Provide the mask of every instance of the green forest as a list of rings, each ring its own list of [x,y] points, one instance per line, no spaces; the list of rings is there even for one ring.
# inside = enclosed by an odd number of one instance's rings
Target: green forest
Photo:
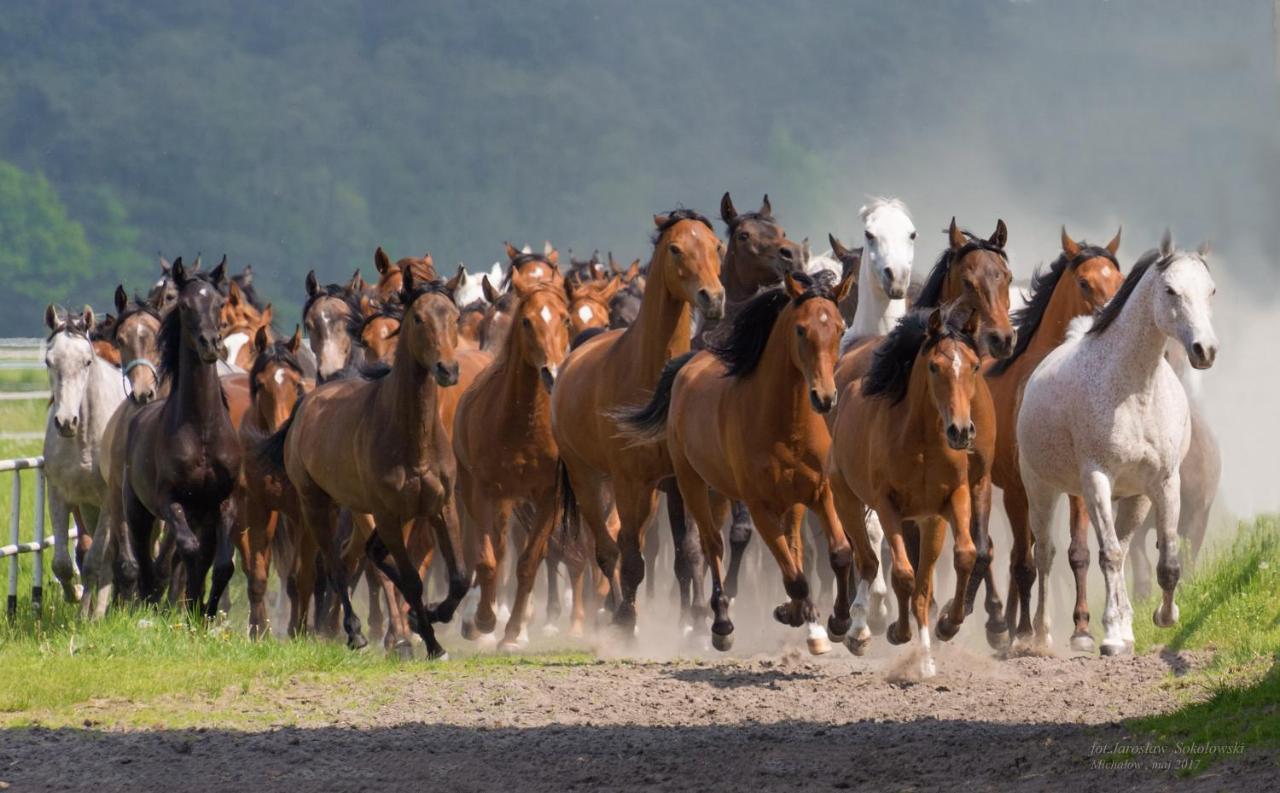
[[[711,213],[726,188],[746,207],[767,191],[792,236],[860,235],[856,209],[866,194],[901,195],[933,233],[953,214],[981,229],[1006,216],[1021,273],[1049,255],[1059,222],[1102,232],[1120,222],[1151,239],[1167,222],[1238,248],[1240,261],[1262,260],[1275,245],[1277,119],[1269,4],[1226,1],[1207,21],[1192,2],[973,3],[709,2],[308,2],[298,0],[195,2],[9,0],[0,14],[0,284],[4,297],[0,336],[37,335],[45,302],[107,303],[117,281],[141,291],[156,275],[156,254],[229,258],[233,270],[253,263],[262,292],[292,324],[307,269],[330,281],[370,262],[375,245],[399,256],[432,251],[438,263],[486,266],[500,256],[503,242],[552,242],[580,254],[613,248],[622,259],[644,255],[651,213],[684,204]],[[1243,264],[1257,272],[1275,286],[1274,267]],[[927,237],[920,258],[931,258],[941,237]]]

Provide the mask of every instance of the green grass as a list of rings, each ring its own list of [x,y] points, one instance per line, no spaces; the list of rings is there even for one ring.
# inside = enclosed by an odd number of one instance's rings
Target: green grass
[[[1157,599],[1140,605],[1134,618],[1138,651],[1148,651],[1161,644],[1169,650],[1205,650],[1214,652],[1213,662],[1192,687],[1175,681],[1170,688],[1189,690],[1207,682],[1212,693],[1207,699],[1191,702],[1169,714],[1131,720],[1128,725],[1139,734],[1169,746],[1186,745],[1280,749],[1280,516],[1272,515],[1241,523],[1236,541],[1221,554],[1201,565],[1193,576],[1179,588],[1180,623],[1171,631],[1154,628],[1149,618]],[[1197,755],[1200,760],[1188,773],[1200,772],[1225,755]]]
[[[19,369],[0,369],[0,392],[41,391],[49,389],[49,378],[42,364],[35,362],[31,368]]]

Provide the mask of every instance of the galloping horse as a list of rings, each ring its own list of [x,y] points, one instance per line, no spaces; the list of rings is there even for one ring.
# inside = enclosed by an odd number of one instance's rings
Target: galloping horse
[[[107,494],[100,455],[102,438],[110,418],[125,396],[120,370],[95,353],[89,335],[95,326],[93,310],[87,307],[78,315],[51,305],[45,311],[45,322],[50,331],[46,346],[45,362],[48,370],[52,400],[47,417],[43,449],[48,484],[48,504],[55,550],[52,568],[67,602],[79,602],[84,587],[76,582],[77,567],[68,550],[69,517],[74,513],[82,540],[77,543],[78,556],[83,556],[91,538],[98,534]]]
[[[1062,492],[1083,496],[1099,540],[1099,558],[1106,585],[1101,652],[1110,656],[1132,650],[1132,609],[1125,586],[1123,565],[1131,535],[1154,504],[1160,556],[1156,572],[1164,599],[1152,617],[1158,627],[1169,627],[1179,619],[1174,594],[1181,568],[1177,552],[1181,463],[1190,443],[1190,415],[1184,390],[1163,355],[1168,338],[1185,348],[1190,364],[1199,370],[1211,367],[1219,344],[1211,323],[1211,298],[1215,288],[1204,259],[1207,249],[1192,253],[1175,249],[1167,231],[1158,248],[1141,256],[1118,291],[1085,333],[1069,333],[1066,341],[1047,356],[1026,382],[1017,423],[1019,458],[1035,540],[1035,559],[1039,577],[1039,596],[1035,620],[1035,641],[1047,647],[1051,642],[1047,605],[1047,582],[1055,551],[1051,527],[1052,514]]]
[[[1018,340],[1011,357],[986,363],[983,373],[995,405],[997,421],[995,460],[992,469],[993,483],[1002,490],[1004,506],[1012,528],[1013,542],[1010,552],[1010,579],[1005,621],[1016,642],[1031,636],[1030,597],[1035,574],[1031,555],[1032,535],[1027,520],[1027,499],[1019,471],[1016,423],[1022,388],[1040,362],[1066,338],[1068,325],[1074,318],[1093,314],[1109,301],[1124,280],[1115,256],[1120,242],[1120,232],[1103,248],[1072,240],[1063,227],[1061,235],[1061,254],[1046,271],[1033,275],[1028,304],[1014,314]],[[1089,617],[1085,583],[1089,561],[1088,522],[1081,499],[1071,497],[1071,541],[1068,557],[1076,580],[1075,631],[1071,641],[1073,649],[1091,650],[1094,643],[1088,631]]]
[[[542,563],[555,521],[558,453],[551,429],[550,393],[569,347],[569,315],[564,288],[557,284],[527,279],[517,270],[511,280],[518,299],[510,334],[499,355],[463,395],[455,413],[452,443],[458,466],[459,493],[466,517],[468,564],[474,570],[481,595],[473,626],[482,634],[494,631],[497,584],[507,546],[507,527],[515,507],[524,502],[533,507],[517,569],[518,588],[501,647],[509,650],[520,646],[529,599],[538,567]]]
[[[259,449],[271,465],[284,467],[298,494],[303,526],[318,545],[332,586],[340,598],[349,647],[365,647],[359,619],[352,610],[341,544],[333,519],[338,506],[375,516],[376,533],[368,545],[370,554],[408,602],[413,625],[425,642],[430,658],[446,655],[433,633],[432,622],[447,622],[469,587],[459,559],[459,532],[454,497],[454,463],[437,409],[439,389],[457,384],[459,367],[456,358],[458,311],[448,291],[438,281],[418,282],[410,266],[403,268],[401,302],[406,308],[393,364],[370,379],[362,377],[334,380],[319,386],[300,403],[292,418]],[[409,550],[416,540],[441,549],[449,571],[449,598],[434,609],[424,605],[422,579]],[[396,567],[385,564],[388,552]]]
[[[552,394],[553,433],[581,512],[594,534],[598,565],[614,587],[616,623],[626,631],[635,628],[635,595],[644,576],[643,533],[654,513],[657,484],[673,475],[666,451],[656,446],[633,448],[619,434],[613,411],[646,400],[668,360],[690,349],[693,307],[712,320],[724,314],[725,290],[719,279],[721,245],[709,220],[694,211],[682,209],[655,216],[654,250],[640,313],[635,323],[625,330],[608,330],[583,343],[568,357]]]
[[[923,678],[935,673],[930,647],[929,626],[934,567],[942,550],[947,522],[952,526],[956,580],[955,596],[941,611],[936,633],[942,641],[953,638],[965,616],[964,597],[977,555],[971,532],[972,490],[988,483],[995,442],[995,419],[989,393],[979,373],[979,355],[973,335],[978,329],[977,315],[953,304],[945,308],[921,309],[906,315],[876,349],[872,368],[866,377],[847,386],[840,396],[841,407],[833,430],[829,465],[830,481],[840,519],[858,554],[859,576],[848,649],[861,655],[870,637],[864,605],[877,567],[864,522],[865,509],[874,509],[885,527],[893,557],[892,578],[899,608],[896,622],[888,627],[887,638],[893,645],[908,642],[911,636],[908,615],[914,610],[921,648],[919,671]],[[921,553],[915,568],[904,543],[903,522],[913,518],[919,526]],[[956,315],[966,317],[962,326]]]
[[[364,363],[362,350],[359,345],[359,333],[363,320],[359,289],[357,283],[358,271],[346,285],[330,284],[321,287],[313,269],[305,277],[306,301],[303,307],[302,315],[309,342],[316,359],[318,380],[322,383],[334,378],[342,372],[357,368]],[[386,258],[379,247],[377,257],[380,261]]]
[[[684,502],[695,517],[704,554],[712,570],[713,645],[723,651],[732,646],[733,628],[723,584],[723,524],[732,498],[746,504],[757,528],[780,567],[789,601],[775,608],[774,617],[785,625],[808,627],[808,648],[814,655],[830,651],[830,641],[819,623],[795,544],[806,507],[820,515],[838,588],[835,609],[828,623],[832,634],[842,640],[850,625],[848,590],[850,547],[835,513],[824,467],[831,436],[820,416],[836,404],[833,368],[843,327],[837,304],[851,290],[851,277],[834,290],[801,274],[786,273],[783,287],[764,291],[741,309],[723,346],[674,358],[666,367],[652,401],[640,409],[625,412],[624,430],[639,442],[661,442],[667,447]]]
[[[225,275],[222,264],[208,275],[187,272],[179,258],[172,266],[171,276],[180,294],[175,305],[163,319],[159,334],[162,378],[173,381],[169,395],[140,409],[127,429],[123,503],[129,530],[119,537],[120,566],[127,582],[137,581],[141,596],[151,600],[158,598],[150,544],[156,520],[164,520],[172,533],[186,570],[186,596],[192,609],[199,608],[207,573],[214,569],[205,615],[215,616],[220,597],[233,572],[232,532],[237,528],[237,506],[232,494],[240,471],[241,454],[216,366],[221,352],[219,313],[224,299],[216,287]]]

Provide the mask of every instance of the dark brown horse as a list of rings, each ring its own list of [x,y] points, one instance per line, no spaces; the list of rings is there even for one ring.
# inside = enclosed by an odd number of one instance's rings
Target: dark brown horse
[[[232,534],[237,525],[237,509],[233,493],[240,470],[241,453],[217,371],[221,347],[219,313],[224,299],[216,286],[226,273],[221,265],[208,275],[188,273],[179,258],[170,272],[180,297],[162,323],[159,336],[162,377],[173,381],[168,397],[145,406],[131,421],[126,440],[126,473],[123,480],[123,502],[129,529],[120,539],[121,568],[127,580],[137,582],[139,594],[152,601],[159,597],[150,546],[156,521],[163,519],[172,533],[186,572],[186,597],[192,609],[200,607],[206,577],[212,565],[213,575],[205,615],[212,618],[234,567]]]

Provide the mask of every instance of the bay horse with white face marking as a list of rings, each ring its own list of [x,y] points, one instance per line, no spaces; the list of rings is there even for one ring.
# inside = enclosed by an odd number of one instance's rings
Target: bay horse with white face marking
[[[1023,387],[1039,363],[1065,340],[1069,323],[1077,317],[1090,315],[1103,308],[1124,281],[1115,255],[1120,243],[1120,231],[1104,248],[1073,240],[1063,227],[1061,235],[1061,253],[1046,271],[1033,275],[1028,304],[1012,315],[1017,329],[1017,343],[1010,358],[985,362],[984,376],[994,401],[997,419],[996,455],[992,471],[993,483],[1002,490],[1004,506],[1012,528],[1013,542],[1010,552],[1010,575],[1005,622],[1015,641],[1031,637],[1030,598],[1035,575],[1031,553],[1032,538],[1027,519],[1027,499],[1019,471],[1016,432],[1017,413]],[[1086,583],[1089,560],[1088,519],[1082,499],[1070,498],[1071,538],[1069,557],[1076,584],[1074,649],[1092,651],[1093,641],[1088,631],[1089,618]]]
[[[321,286],[313,269],[305,278],[306,301],[303,306],[302,315],[309,342],[316,359],[318,380],[322,383],[334,378],[344,371],[352,371],[364,363],[363,355],[358,336],[363,320],[358,283],[358,271],[346,285],[330,284]]]
[[[838,591],[829,626],[833,635],[842,640],[850,625],[848,586],[851,551],[835,512],[824,469],[830,436],[821,416],[837,402],[833,372],[844,324],[837,304],[851,290],[852,278],[833,289],[809,280],[803,273],[785,274],[783,287],[761,293],[740,310],[722,347],[674,358],[664,371],[652,401],[640,408],[622,412],[624,431],[638,443],[663,443],[668,449],[683,500],[696,519],[704,554],[712,570],[713,645],[722,651],[731,647],[733,627],[723,586],[723,537],[720,532],[732,498],[746,504],[757,528],[781,570],[789,601],[774,610],[775,620],[793,626],[808,625],[808,649],[816,655],[830,651],[828,635],[819,624],[795,542],[806,508],[816,512],[823,523]]]
[[[457,459],[459,492],[466,516],[468,564],[474,571],[481,595],[473,626],[482,634],[494,631],[497,587],[507,544],[507,526],[517,505],[528,504],[532,510],[517,568],[518,589],[500,647],[511,650],[520,646],[529,599],[538,567],[542,563],[556,518],[557,463],[559,455],[551,429],[550,393],[569,347],[569,314],[564,289],[558,284],[527,279],[518,270],[512,274],[512,286],[517,298],[510,334],[499,355],[462,396],[454,419],[453,448]]]
[[[370,555],[407,600],[413,625],[424,641],[430,658],[446,655],[433,633],[432,622],[448,622],[469,585],[460,560],[458,521],[454,496],[455,466],[437,408],[440,390],[457,384],[459,367],[456,357],[458,311],[448,291],[437,281],[418,283],[410,267],[405,268],[401,301],[406,307],[393,365],[373,379],[351,378],[326,382],[302,400],[292,419],[258,450],[272,465],[283,466],[298,493],[303,526],[318,545],[332,586],[340,598],[349,647],[358,648],[367,644],[350,603],[346,570],[333,517],[338,506],[375,516],[376,532],[368,546]],[[434,609],[425,605],[419,568],[409,551],[415,540],[440,549],[449,571],[449,597]],[[389,553],[395,568],[385,562]]]
[[[213,575],[204,615],[214,617],[220,597],[233,572],[234,552],[231,535],[237,527],[237,507],[233,492],[240,472],[241,454],[217,368],[221,350],[219,315],[224,299],[216,286],[225,274],[222,264],[208,275],[188,273],[179,258],[170,273],[180,296],[162,322],[159,337],[162,378],[173,381],[167,397],[144,406],[129,424],[126,441],[126,472],[123,479],[123,504],[129,530],[121,534],[119,546],[120,565],[128,582],[137,581],[139,595],[153,601],[159,597],[151,553],[151,541],[156,521],[163,520],[173,534],[186,574],[186,598],[192,610],[200,608],[206,577],[212,565]]]
[[[972,490],[988,484],[995,440],[995,417],[990,395],[978,371],[980,358],[973,335],[978,329],[977,314],[955,306],[917,310],[905,316],[877,348],[871,372],[844,388],[834,426],[828,467],[837,511],[858,552],[859,576],[848,649],[860,655],[870,638],[865,607],[876,566],[864,521],[867,507],[876,511],[883,523],[893,556],[892,579],[899,606],[896,623],[889,625],[887,636],[892,644],[904,644],[912,636],[907,616],[914,612],[920,640],[920,675],[927,678],[936,672],[930,649],[929,627],[934,567],[943,547],[948,522],[952,528],[956,577],[955,597],[942,609],[936,631],[940,639],[951,640],[965,617],[964,596],[977,554],[971,534]],[[903,522],[914,519],[921,536],[918,564],[909,557],[903,535]]]
[[[1039,593],[1035,622],[1035,642],[1051,646],[1047,613],[1047,581],[1055,551],[1050,523],[1058,498],[1063,493],[1083,496],[1100,545],[1099,558],[1106,586],[1101,653],[1111,655],[1132,651],[1132,612],[1124,579],[1124,561],[1131,536],[1154,504],[1160,555],[1156,573],[1164,598],[1152,618],[1157,627],[1169,627],[1179,620],[1174,594],[1180,573],[1176,536],[1180,509],[1180,465],[1190,445],[1190,415],[1185,391],[1163,355],[1169,339],[1183,347],[1193,368],[1206,369],[1213,365],[1219,344],[1211,322],[1211,298],[1216,290],[1204,259],[1207,249],[1193,252],[1176,250],[1167,231],[1158,248],[1143,255],[1087,332],[1069,333],[1066,341],[1047,356],[1026,382],[1017,423],[1018,460],[1029,503],[1029,518],[1034,534]]]
[[[552,395],[553,434],[567,470],[568,480],[582,514],[594,535],[598,565],[614,586],[615,622],[627,632],[635,628],[635,595],[644,576],[643,535],[656,507],[656,485],[674,475],[666,451],[654,445],[637,449],[621,437],[612,411],[644,401],[655,387],[668,360],[689,350],[694,305],[707,317],[718,318],[724,311],[725,291],[719,280],[721,245],[708,219],[695,212],[683,209],[655,216],[654,254],[651,260],[641,310],[635,324],[625,330],[610,330],[589,339],[569,355]]]

